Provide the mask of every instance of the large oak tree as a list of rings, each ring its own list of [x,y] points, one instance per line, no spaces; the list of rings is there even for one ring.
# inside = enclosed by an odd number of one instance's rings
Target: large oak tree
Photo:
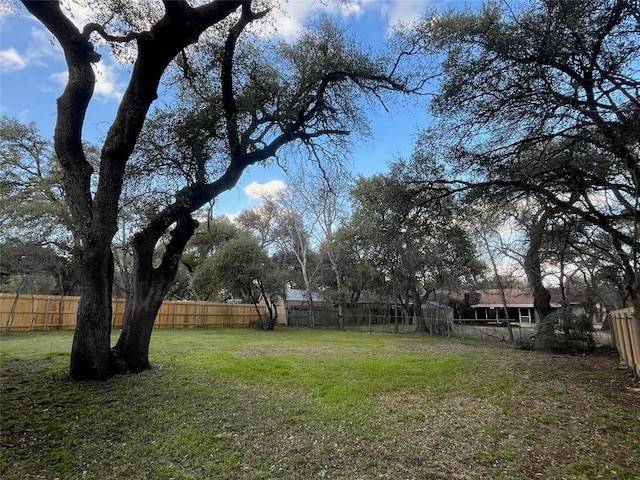
[[[428,18],[418,29],[418,36],[426,51],[433,54],[443,81],[432,107],[439,121],[424,138],[423,146],[430,152],[425,156],[436,156],[449,162],[448,174],[430,186],[451,192],[480,187],[478,198],[503,199],[506,207],[520,199],[534,200],[557,213],[577,218],[609,234],[638,316],[640,311],[639,227],[640,221],[640,106],[638,65],[640,61],[640,6],[635,0],[539,0],[532,2],[487,2],[478,10],[450,12]]]
[[[47,27],[61,44],[68,67],[68,83],[58,101],[54,145],[63,173],[63,183],[71,214],[76,251],[81,271],[81,296],[71,358],[71,376],[76,379],[106,378],[118,371],[139,371],[149,367],[148,348],[155,315],[177,271],[179,259],[196,226],[191,214],[224,191],[233,187],[247,167],[272,157],[285,145],[296,140],[310,146],[317,138],[347,135],[359,117],[358,94],[379,98],[385,90],[407,91],[407,85],[398,76],[397,62],[385,63],[373,59],[345,41],[343,34],[327,25],[318,41],[308,34],[297,46],[282,44],[271,52],[272,58],[261,57],[261,48],[238,47],[247,26],[266,16],[269,10],[253,11],[253,1],[214,0],[193,5],[185,0],[162,1],[163,10],[141,4],[135,16],[120,2],[95,3],[105,23],[89,23],[81,30],[66,16],[58,2],[23,1],[28,10]],[[216,153],[225,159],[222,167],[210,173],[203,158],[194,158],[196,175],[175,194],[174,198],[149,216],[133,239],[132,283],[127,296],[124,328],[116,346],[111,350],[111,300],[114,271],[111,243],[117,230],[119,206],[126,170],[164,72],[179,53],[181,68],[194,89],[192,106],[203,122],[199,131],[221,142],[222,149]],[[83,147],[82,134],[85,113],[92,98],[95,78],[92,65],[101,59],[94,49],[95,41],[130,47],[123,52],[133,58],[131,77],[114,120],[102,145],[95,190],[91,182],[94,172]],[[171,230],[159,261],[156,257],[156,245]],[[286,70],[267,67],[281,57],[287,59]],[[197,45],[205,45],[208,56],[198,57]],[[205,34],[217,26],[216,36]],[[109,33],[117,27],[120,34]]]

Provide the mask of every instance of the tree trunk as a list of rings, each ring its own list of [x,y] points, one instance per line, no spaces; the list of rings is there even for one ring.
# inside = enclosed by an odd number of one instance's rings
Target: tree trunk
[[[545,210],[538,219],[532,219],[532,224],[529,230],[529,245],[524,260],[524,267],[534,298],[534,309],[540,323],[551,313],[550,299],[551,299],[549,291],[544,287],[543,282],[540,253],[543,240],[545,228],[548,219],[552,216],[552,212]]]
[[[342,277],[338,263],[332,251],[332,247],[330,247],[328,253],[328,257],[330,262],[331,268],[333,272],[335,277],[338,294],[338,327],[341,329],[345,329],[344,312],[345,295],[343,291]]]
[[[537,279],[533,282],[530,282],[532,288],[534,300],[534,309],[538,317],[538,321],[541,322],[552,312],[550,304],[551,296],[549,290],[545,288],[541,280],[541,276],[538,270],[538,275],[533,277]]]
[[[96,78],[91,65],[100,61],[100,56],[94,49],[90,34],[93,30],[80,31],[63,12],[60,2],[22,0],[27,9],[47,27],[60,43],[65,55],[69,77],[63,93],[58,99],[54,146],[62,169],[65,195],[73,220],[73,229],[82,270],[81,297],[72,351],[70,374],[75,379],[102,379],[114,374],[114,364],[110,349],[111,313],[111,300],[113,273],[113,260],[110,243],[117,230],[118,203],[122,187],[126,164],[137,140],[150,105],[156,99],[159,81],[167,66],[180,51],[197,41],[202,32],[226,18],[242,5],[239,1],[215,2],[195,8],[188,7],[185,2],[164,2],[166,14],[147,31],[136,39],[138,52],[129,84],[101,151],[100,172],[94,196],[91,180],[93,169],[85,157],[82,141],[82,130],[88,105],[93,95]],[[242,13],[243,25],[258,17],[245,6]]]
[[[267,312],[264,324],[264,329],[271,331],[275,330],[278,315],[277,308],[276,300],[268,295],[265,290],[263,285],[261,283],[261,292],[264,299]]]
[[[137,278],[133,283],[133,287],[128,293],[126,298],[123,328],[117,343],[113,350],[118,369],[121,373],[128,372],[137,373],[150,368],[148,355],[151,336],[155,319],[164,299],[165,291],[151,278],[142,280]]]
[[[164,232],[161,228],[149,228],[136,235],[133,244],[134,255],[132,287],[127,296],[125,307],[123,330],[113,351],[118,371],[136,373],[150,368],[148,354],[152,331],[156,316],[177,272],[180,258],[186,244],[193,234],[197,224],[187,213],[178,222],[171,234],[171,239],[167,246],[160,265],[154,268],[153,263],[156,243]]]
[[[338,326],[341,330],[345,328],[344,312],[344,296],[342,284],[341,277],[337,272],[337,269],[334,269],[334,272],[336,272],[336,278],[338,294]]]
[[[111,336],[112,304],[112,284],[114,272],[112,254],[109,241],[104,241],[94,245],[89,246],[81,253],[82,270],[81,291],[71,355],[70,370],[71,377],[76,380],[103,380],[108,378],[116,372],[110,348]]]
[[[267,310],[267,314],[266,323],[265,329],[271,331],[275,330],[277,319],[277,311],[275,305],[265,297],[265,302]]]
[[[411,297],[413,301],[413,315],[415,319],[416,323],[415,327],[415,331],[421,333],[427,333],[425,332],[433,333],[427,324],[422,307],[422,297],[417,290],[415,286],[412,286]]]

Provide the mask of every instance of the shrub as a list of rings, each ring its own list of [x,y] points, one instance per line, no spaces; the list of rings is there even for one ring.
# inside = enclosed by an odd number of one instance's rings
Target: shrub
[[[593,351],[595,347],[591,322],[585,315],[574,315],[566,308],[548,315],[539,326],[532,343],[533,348],[543,350],[547,350],[559,353],[568,353]]]

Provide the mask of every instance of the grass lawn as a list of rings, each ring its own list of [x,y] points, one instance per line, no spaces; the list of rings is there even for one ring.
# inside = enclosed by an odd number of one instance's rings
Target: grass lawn
[[[151,358],[154,369],[135,376],[119,376],[105,382],[72,383],[67,374],[72,332],[13,333],[0,335],[1,407],[0,478],[5,479],[335,479],[640,479],[640,394],[627,373],[618,369],[615,355],[565,356],[507,349],[500,345],[450,339],[281,328],[272,333],[253,330],[155,330]]]

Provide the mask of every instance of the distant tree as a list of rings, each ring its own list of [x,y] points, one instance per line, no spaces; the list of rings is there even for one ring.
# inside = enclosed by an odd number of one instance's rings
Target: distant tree
[[[333,291],[335,295],[342,298],[346,303],[355,304],[363,292],[376,292],[384,296],[391,294],[384,288],[385,280],[375,266],[371,257],[367,255],[368,251],[366,246],[368,238],[360,237],[354,225],[350,224],[348,217],[336,230],[333,235],[333,244],[334,252],[341,274],[341,288],[338,287],[334,268],[328,254],[322,255],[323,263],[321,284],[329,290],[328,294],[330,297]],[[320,247],[321,252],[326,248],[324,243]]]
[[[448,324],[440,319],[426,319],[422,308],[424,303],[442,285],[450,286],[453,279],[461,281],[464,277],[478,275],[484,266],[477,260],[475,249],[464,230],[453,221],[453,210],[450,202],[433,201],[403,181],[402,166],[397,165],[388,176],[379,175],[366,179],[358,179],[352,193],[354,202],[351,228],[358,239],[363,253],[373,264],[381,277],[385,279],[386,289],[401,302],[406,315],[416,319],[416,330],[438,334],[448,333]]]
[[[62,256],[58,250],[52,247],[26,241],[13,240],[0,245],[0,271],[2,276],[0,288],[4,292],[12,292],[18,295],[26,291],[32,294],[41,294],[66,295],[73,293],[78,280],[69,256]]]
[[[325,298],[331,297],[338,306],[339,324],[342,326],[343,296],[341,265],[337,261],[337,246],[334,236],[339,222],[345,214],[348,189],[350,185],[350,176],[338,159],[328,157],[325,153],[322,163],[313,156],[290,174],[286,189],[266,196],[262,205],[254,210],[242,212],[235,221],[262,244],[273,250],[291,286],[305,290],[309,301],[310,324],[313,324],[313,292],[321,286],[320,269],[325,258],[334,278],[329,283],[336,288],[323,293]]]
[[[25,124],[16,119],[2,116],[0,120],[0,191],[2,198],[0,205],[0,238],[4,241],[15,240],[52,246],[69,255],[72,249],[71,230],[71,221],[68,208],[64,201],[61,170],[56,160],[52,143],[41,136],[35,124]]]
[[[227,297],[231,294],[240,295],[246,300],[254,304],[262,325],[265,329],[274,330],[277,320],[277,303],[284,297],[284,280],[266,253],[254,239],[244,236],[237,236],[224,243],[213,255],[205,260],[196,270],[192,280],[192,287],[200,296],[208,299],[213,298],[219,300]],[[266,314],[260,310],[258,305],[261,300],[265,301]]]
[[[269,248],[273,246],[276,241],[275,234],[277,214],[276,210],[278,206],[272,201],[265,201],[262,205],[251,210],[245,210],[239,213],[235,219],[235,222],[242,231],[256,239],[262,248]]]
[[[241,234],[239,229],[235,224],[225,217],[211,219],[207,225],[201,225],[198,227],[186,246],[185,251],[182,257],[182,262],[190,272],[194,272],[197,267],[223,245]]]
[[[609,308],[622,308],[628,304],[629,293],[625,286],[624,270],[619,263],[619,257],[616,253],[609,236],[600,231],[588,229],[572,239],[571,247],[573,254],[572,260],[577,271],[593,297],[601,306]]]
[[[291,189],[298,205],[304,205],[305,215],[310,216],[315,219],[315,228],[312,233],[316,240],[316,244],[321,246],[319,252],[321,260],[325,255],[333,275],[333,282],[336,288],[331,292],[323,292],[326,298],[332,293],[333,301],[338,307],[338,324],[341,329],[344,325],[343,315],[346,291],[343,282],[345,268],[340,259],[341,248],[336,237],[336,231],[347,215],[348,192],[352,185],[351,177],[343,165],[336,161],[328,160],[314,169],[310,168],[301,169],[291,183]]]
[[[640,60],[640,8],[637,3],[624,0],[538,0],[528,3],[488,2],[475,12],[469,9],[431,15],[419,26],[416,33],[427,53],[432,53],[441,77],[440,87],[432,105],[438,119],[424,141],[449,165],[446,176],[432,186],[441,190],[457,191],[480,186],[483,197],[534,197],[556,211],[579,218],[609,235],[626,277],[626,288],[640,313],[639,237],[640,203],[639,131],[640,103],[637,65]]]
[[[27,285],[31,293],[54,294],[62,295],[71,293],[78,281],[77,272],[71,259],[73,247],[70,228],[71,224],[69,212],[64,200],[60,169],[57,163],[51,142],[44,139],[34,124],[25,124],[16,119],[2,116],[0,120],[0,193],[0,259],[4,280],[3,288],[18,293]]]
[[[418,228],[412,221],[417,221],[421,215],[411,213],[413,209],[413,196],[401,182],[390,176],[378,175],[369,178],[357,178],[352,193],[352,216],[347,227],[354,237],[355,243],[353,252],[366,259],[372,264],[380,277],[384,279],[384,284],[380,286],[379,293],[386,294],[401,302],[406,319],[414,316],[411,306],[413,298],[419,299],[413,306],[417,317],[422,298],[418,290],[417,277],[417,265],[422,257],[423,238],[417,234]]]
[[[320,263],[317,258],[317,252],[314,246],[314,233],[318,220],[308,203],[299,198],[296,188],[288,188],[265,199],[265,208],[271,213],[273,225],[271,240],[277,255],[283,265],[288,264],[294,272],[298,272],[302,288],[308,293],[310,324],[314,325],[314,310],[313,293],[317,288]]]

